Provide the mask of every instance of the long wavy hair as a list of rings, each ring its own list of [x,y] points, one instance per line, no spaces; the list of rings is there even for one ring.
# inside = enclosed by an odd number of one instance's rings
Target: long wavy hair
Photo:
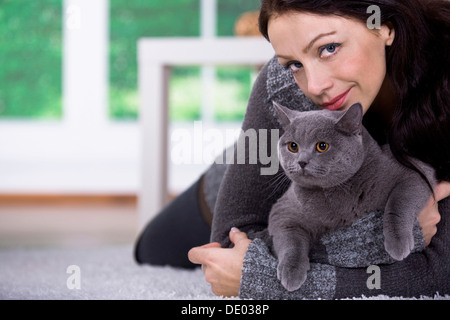
[[[395,108],[388,138],[392,151],[399,162],[408,167],[418,171],[409,158],[416,158],[431,165],[436,171],[436,179],[450,181],[450,90],[449,85],[450,63],[450,0],[380,0],[368,1],[346,0],[261,0],[261,9],[259,19],[259,29],[269,42],[268,29],[269,20],[274,16],[289,12],[305,12],[322,15],[336,15],[355,19],[365,23],[372,13],[366,13],[369,6],[376,5],[380,8],[381,24],[391,24],[395,30],[395,38],[392,46],[386,48],[387,74],[391,80],[398,103]]]

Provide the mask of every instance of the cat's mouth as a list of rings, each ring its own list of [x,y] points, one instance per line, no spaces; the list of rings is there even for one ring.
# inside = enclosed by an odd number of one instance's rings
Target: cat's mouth
[[[306,176],[311,174],[310,173],[306,168],[299,168],[296,170],[296,174],[302,175]]]
[[[319,168],[315,168],[306,166],[307,167],[301,168],[303,167],[290,168],[289,173],[291,176],[300,178],[302,179],[307,178],[311,179],[324,177],[328,174],[327,170],[324,170]]]
[[[299,167],[294,169],[294,168],[289,171],[292,175],[299,176],[308,177],[312,177],[314,176],[312,172],[307,168],[303,168]]]

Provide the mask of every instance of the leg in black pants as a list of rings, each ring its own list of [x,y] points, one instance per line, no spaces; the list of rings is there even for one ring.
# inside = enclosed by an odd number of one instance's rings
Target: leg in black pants
[[[193,268],[197,266],[188,260],[187,253],[191,248],[205,244],[209,242],[211,230],[209,226],[203,217],[199,203],[199,193],[202,179],[200,179],[175,199],[147,225],[137,241],[135,249],[135,258],[138,263],[146,263],[156,265],[167,265],[184,268]]]

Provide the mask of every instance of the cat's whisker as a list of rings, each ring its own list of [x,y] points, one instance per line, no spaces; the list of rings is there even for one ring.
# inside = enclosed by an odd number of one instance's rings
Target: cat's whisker
[[[277,185],[269,196],[269,197],[273,197],[275,194],[280,193],[284,193],[290,185],[291,183],[291,181],[285,174],[278,185]],[[283,191],[284,192],[279,192],[279,191]]]
[[[290,180],[283,171],[281,171],[275,175],[271,180],[269,180],[267,187],[268,188],[272,189],[272,191],[269,195],[269,198],[273,197],[276,194],[281,190],[286,190],[290,183]]]
[[[270,185],[275,182],[281,178],[285,175],[283,171],[280,171],[278,172],[274,175],[271,177],[271,179],[266,183]]]

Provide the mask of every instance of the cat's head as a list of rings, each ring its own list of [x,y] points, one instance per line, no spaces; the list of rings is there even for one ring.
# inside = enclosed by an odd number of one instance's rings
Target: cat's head
[[[362,164],[365,156],[362,135],[362,124],[363,110],[361,104],[357,103],[353,105],[346,111],[332,111],[326,110],[299,112],[284,107],[274,102],[274,106],[284,131],[279,141],[278,148],[280,163],[286,174],[291,180],[304,187],[315,187],[328,188],[344,183],[358,171]]]

